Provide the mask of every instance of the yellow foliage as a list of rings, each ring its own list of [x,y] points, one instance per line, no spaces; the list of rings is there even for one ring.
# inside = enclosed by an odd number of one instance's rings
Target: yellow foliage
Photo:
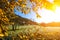
[[[0,37],[3,37],[4,35],[5,34],[0,34]]]
[[[23,4],[20,6],[25,7],[27,6]]]
[[[2,9],[0,9],[0,12],[2,12]]]
[[[8,36],[8,33],[6,31],[4,36]]]
[[[39,18],[41,18],[41,16],[37,13],[36,12],[36,17]]]
[[[11,19],[16,18],[14,17],[14,8],[15,8],[15,6],[19,6],[21,8],[21,10],[24,14],[28,14],[30,12],[30,8],[29,7],[27,7],[27,0],[18,0],[18,1],[15,1],[15,0],[10,0],[9,2],[8,0],[0,0],[0,22],[2,23],[0,25],[3,25],[3,24],[14,24],[14,22],[11,21]],[[55,5],[57,5],[60,6],[60,0],[54,0],[54,2],[53,3],[48,2],[47,0],[30,0],[31,3],[32,3],[33,6],[32,7],[32,10],[34,10],[34,12],[36,12],[36,16],[38,18],[42,17],[37,13],[37,10],[38,10],[38,5],[40,8],[45,8],[50,10],[55,10]],[[36,4],[36,6],[33,5],[33,3],[35,3]],[[34,2],[32,3],[32,2]],[[43,4],[41,5],[41,4]],[[33,7],[34,6],[34,7]],[[11,21],[11,22],[10,21]],[[7,33],[6,33],[7,34]],[[1,35],[1,34],[0,34]],[[22,38],[22,37],[21,38]]]
[[[0,29],[0,33],[2,33],[1,27]]]

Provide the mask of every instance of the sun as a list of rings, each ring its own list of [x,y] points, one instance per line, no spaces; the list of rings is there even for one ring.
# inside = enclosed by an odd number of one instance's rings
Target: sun
[[[55,13],[60,14],[60,7],[57,6],[55,12]]]
[[[45,8],[39,9],[38,12],[40,14],[41,18],[35,20],[39,23],[43,22],[47,23],[52,22],[60,22],[60,7],[56,6],[56,7],[55,11],[48,10]]]

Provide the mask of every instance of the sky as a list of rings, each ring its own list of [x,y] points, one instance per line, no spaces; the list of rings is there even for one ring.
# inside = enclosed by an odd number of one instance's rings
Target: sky
[[[39,15],[40,13],[41,18],[37,18],[36,15],[36,14],[32,9],[30,13],[26,14],[23,13],[18,11],[15,9],[15,14],[22,17],[27,18],[33,21],[40,23],[45,22],[43,23],[55,22],[60,22],[60,17],[59,19],[60,15],[60,11],[59,13],[60,7],[57,7],[57,8],[55,12],[48,10],[44,8],[41,10],[40,8],[38,11]]]
[[[48,10],[45,8],[40,9],[39,7],[38,12],[41,17],[42,18],[38,18],[37,19],[36,14],[33,10],[29,11],[31,12],[27,14],[26,15],[20,11],[15,10],[17,9],[14,10],[15,14],[22,17],[27,18],[33,21],[40,23],[45,22],[43,23],[55,22],[60,22],[60,17],[59,19],[60,15],[60,10],[59,12],[60,8],[60,7],[56,6],[55,12]],[[32,4],[30,2],[29,4],[29,0],[27,6],[29,6],[31,9]],[[52,0],[47,0],[52,3],[54,1]]]
[[[27,18],[33,21],[36,21],[36,16],[35,12],[31,10],[31,12],[27,14],[25,14],[15,9],[14,12],[15,10],[15,14],[24,18]]]

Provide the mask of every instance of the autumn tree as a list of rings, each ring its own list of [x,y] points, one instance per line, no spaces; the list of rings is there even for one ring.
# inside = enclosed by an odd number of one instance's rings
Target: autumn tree
[[[13,21],[12,22],[14,21],[10,19],[14,19],[15,17],[14,11],[15,7],[18,11],[24,12],[22,13],[27,14],[29,13],[31,9],[35,12],[36,12],[37,17],[40,17],[37,11],[39,7],[40,8],[44,8],[45,6],[45,8],[50,10],[54,10],[53,6],[55,5],[53,4],[57,4],[56,1],[56,0],[53,2],[55,3],[50,3],[49,1],[45,0],[0,0],[0,13],[1,17],[0,15],[0,20],[4,22],[5,24],[11,24],[9,22]],[[28,2],[29,1],[32,5],[32,7],[27,6]],[[27,11],[26,12],[26,10],[27,10]],[[3,19],[4,18],[6,19]],[[7,20],[7,23],[6,22]]]
[[[15,13],[14,10],[15,9],[22,12],[22,13],[27,14],[29,13],[31,9],[36,13],[36,17],[39,18],[37,17],[41,17],[38,13],[38,11],[37,13],[38,8],[46,8],[46,9],[54,11],[55,9],[55,5],[56,5],[60,6],[60,0],[54,0],[54,2],[52,3],[48,2],[50,1],[44,0],[0,0],[0,26],[2,30],[4,29],[2,27],[5,25],[13,25],[14,24],[14,20],[17,16],[13,13]],[[27,3],[29,6],[28,2],[30,2],[31,5],[32,3],[32,7],[27,6]]]

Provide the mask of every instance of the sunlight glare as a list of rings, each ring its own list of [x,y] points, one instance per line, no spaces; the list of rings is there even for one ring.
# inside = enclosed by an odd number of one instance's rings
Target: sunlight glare
[[[55,12],[48,10],[44,8],[41,10],[39,8],[38,13],[40,14],[41,18],[35,20],[38,22],[38,23],[45,22],[45,23],[54,22],[60,22],[60,7],[56,7]],[[38,20],[39,21],[37,21],[37,20]]]
[[[56,12],[58,14],[60,14],[60,7],[56,7],[55,13]]]
[[[55,2],[53,1],[55,0],[46,0],[49,1],[51,3]]]

